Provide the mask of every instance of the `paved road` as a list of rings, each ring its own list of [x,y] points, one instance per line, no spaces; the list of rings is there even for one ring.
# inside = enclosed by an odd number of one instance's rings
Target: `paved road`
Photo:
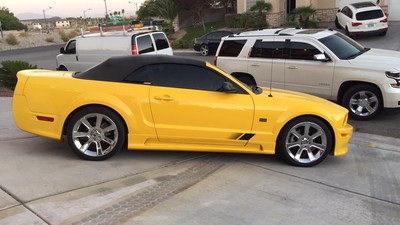
[[[349,145],[350,150],[348,154],[342,157],[329,157],[320,165],[310,168],[300,168],[289,166],[272,156],[260,155],[143,151],[122,151],[111,159],[100,162],[85,161],[76,157],[65,143],[39,137],[18,130],[14,125],[11,114],[11,98],[0,98],[0,225],[31,224],[135,224],[144,225],[163,224],[167,225],[182,224],[196,225],[205,224],[216,225],[249,224],[296,224],[300,225],[319,224],[397,225],[400,217],[400,139],[355,133]]]

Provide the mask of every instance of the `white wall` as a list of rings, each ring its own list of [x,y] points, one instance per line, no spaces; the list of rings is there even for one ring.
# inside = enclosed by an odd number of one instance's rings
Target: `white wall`
[[[389,17],[389,21],[400,21],[400,4],[399,0],[389,0],[388,3],[388,9]]]

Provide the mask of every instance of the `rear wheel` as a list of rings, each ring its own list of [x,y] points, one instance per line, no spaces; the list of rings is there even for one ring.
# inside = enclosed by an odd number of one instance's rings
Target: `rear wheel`
[[[327,125],[320,119],[310,116],[295,118],[283,127],[278,139],[276,152],[280,155],[283,160],[292,165],[303,167],[308,167],[313,166],[323,161],[332,150],[334,140],[331,132]]]
[[[383,107],[383,102],[382,97],[380,92],[377,88],[370,85],[358,85],[353,87],[352,87],[344,94],[343,101],[343,106],[349,110],[349,116],[354,119],[359,120],[368,120],[373,118],[377,116],[381,111]]]
[[[201,55],[206,56],[209,54],[209,48],[206,44],[202,44],[200,47],[200,51]]]
[[[84,159],[97,161],[109,158],[119,151],[122,147],[125,141],[126,135],[126,131],[121,118],[113,111],[103,107],[94,106],[85,108],[74,115],[69,122],[67,129],[67,136],[68,142],[73,151],[79,156]]]

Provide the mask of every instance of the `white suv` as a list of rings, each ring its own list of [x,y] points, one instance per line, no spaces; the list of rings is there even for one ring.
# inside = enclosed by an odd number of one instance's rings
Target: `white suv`
[[[347,6],[343,7],[343,9],[339,10],[336,16],[335,24],[338,29],[345,29],[346,35],[351,37],[357,35],[365,33],[376,33],[383,36],[386,35],[388,28],[388,20],[383,11],[380,7],[371,2],[361,2],[357,3],[354,3]]]
[[[289,29],[270,29],[240,33],[223,38],[218,48],[215,60],[215,65],[247,84],[286,89],[307,93],[335,101],[349,109],[349,114],[353,119],[366,120],[374,117],[384,108],[400,108],[400,52],[386,50],[365,48],[353,40],[339,32],[331,30],[305,29],[287,28]]]

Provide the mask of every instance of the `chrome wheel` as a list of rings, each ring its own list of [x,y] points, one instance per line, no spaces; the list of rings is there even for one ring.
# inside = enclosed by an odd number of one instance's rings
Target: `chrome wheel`
[[[350,111],[358,116],[364,117],[375,113],[378,109],[379,105],[379,101],[377,96],[373,93],[369,91],[361,91],[354,94],[350,97],[349,105]]]
[[[203,44],[203,45],[200,46],[200,51],[201,55],[206,56],[209,54],[209,50],[208,46]]]
[[[298,124],[289,130],[285,143],[287,152],[290,157],[294,160],[300,163],[310,163],[315,161],[319,159],[323,155],[326,150],[327,146],[327,137],[322,127],[317,124],[310,122],[303,122]]]
[[[370,85],[358,85],[351,88],[346,92],[344,96],[342,105],[346,107],[349,111],[349,116],[354,119],[361,120],[366,120],[371,119],[380,113],[383,107],[383,103],[382,98],[378,89]]]
[[[126,132],[119,116],[109,109],[98,107],[90,107],[78,112],[71,120],[68,127],[67,134],[68,141],[74,152],[83,158],[91,160],[102,160],[110,157],[116,153],[122,146],[124,144]]]
[[[277,143],[276,151],[284,160],[293,165],[298,166],[307,167],[315,165],[324,160],[331,151],[333,147],[333,135],[328,127],[321,119],[310,116],[303,116],[295,119],[286,124],[280,133]]]

